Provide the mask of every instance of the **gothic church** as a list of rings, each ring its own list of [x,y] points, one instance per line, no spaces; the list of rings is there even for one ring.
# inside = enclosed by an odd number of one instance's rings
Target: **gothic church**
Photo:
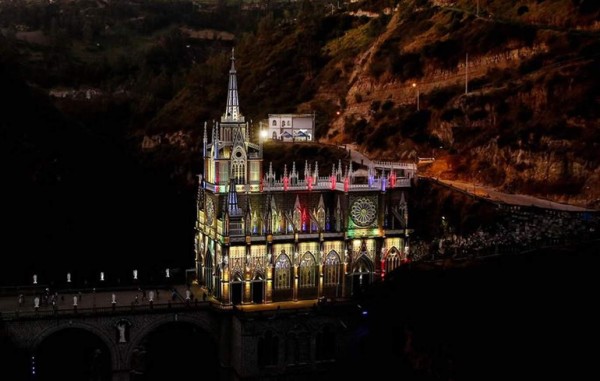
[[[334,164],[330,173],[324,175],[317,162],[305,164],[303,171],[298,171],[294,162],[277,172],[263,161],[262,142],[255,143],[250,140],[250,126],[240,111],[235,60],[232,53],[226,108],[219,122],[213,123],[211,141],[208,140],[206,122],[204,126],[203,152],[204,170],[200,176],[195,229],[196,276],[199,283],[205,285],[222,304],[244,304],[324,298],[346,298],[361,292],[368,283],[384,278],[386,273],[396,268],[409,253],[408,190],[416,179],[416,166],[412,163],[369,162],[367,170],[354,171],[352,162]]]

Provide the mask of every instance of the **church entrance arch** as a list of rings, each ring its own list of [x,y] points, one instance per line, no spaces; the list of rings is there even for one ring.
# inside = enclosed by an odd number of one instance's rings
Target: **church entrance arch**
[[[352,295],[359,295],[363,293],[372,280],[373,269],[373,265],[371,261],[365,255],[361,255],[354,264],[352,268],[353,270],[351,274],[352,280],[352,287],[351,291]]]
[[[258,304],[263,303],[264,299],[264,277],[259,273],[257,273],[252,281],[252,302],[256,304]]]
[[[242,276],[238,273],[236,273],[233,277],[231,284],[231,300],[232,304],[237,305],[242,303],[243,299],[243,280]]]

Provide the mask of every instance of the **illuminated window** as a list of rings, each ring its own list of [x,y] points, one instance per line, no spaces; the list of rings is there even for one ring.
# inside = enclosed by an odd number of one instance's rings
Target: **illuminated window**
[[[212,289],[214,285],[213,274],[213,259],[212,254],[210,250],[208,250],[205,258],[204,265],[204,279],[206,286],[208,289]]]
[[[302,219],[301,210],[297,208],[295,210],[294,208],[292,219],[293,217],[293,223],[295,227],[296,230],[299,231],[302,229]]]
[[[277,259],[275,266],[275,289],[290,289],[291,271],[291,263],[289,257],[285,254],[281,254]]]
[[[339,284],[340,280],[340,257],[335,251],[331,251],[327,256],[325,261],[324,268],[324,286],[335,286]]]
[[[308,287],[314,287],[316,283],[315,281],[316,275],[316,262],[314,257],[309,251],[303,255],[300,265],[299,284],[299,288]]]
[[[400,256],[398,250],[394,247],[392,247],[389,251],[388,255],[386,256],[385,263],[385,268],[386,272],[388,272],[392,271],[400,265]]]
[[[232,153],[231,172],[230,176],[234,179],[236,184],[245,184],[246,180],[246,155],[242,148],[237,147]]]
[[[260,179],[260,163],[258,162],[251,162],[250,167],[250,180],[253,182],[258,182]]]
[[[327,230],[325,224],[325,211],[323,208],[319,208],[317,211],[317,220],[320,228],[323,229]]]

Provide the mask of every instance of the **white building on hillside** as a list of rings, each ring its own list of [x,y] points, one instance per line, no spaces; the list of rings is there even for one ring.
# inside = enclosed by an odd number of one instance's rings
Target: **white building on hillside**
[[[267,138],[272,140],[295,141],[314,141],[315,121],[315,113],[311,114],[268,114],[268,131]]]

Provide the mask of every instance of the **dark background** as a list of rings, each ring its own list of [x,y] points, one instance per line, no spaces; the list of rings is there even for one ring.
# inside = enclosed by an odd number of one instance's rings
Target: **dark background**
[[[448,262],[444,264],[407,266],[392,274],[386,282],[375,285],[359,303],[367,313],[357,339],[357,353],[341,368],[354,377],[392,377],[414,380],[565,379],[595,379],[599,376],[598,362],[599,314],[597,306],[599,243],[566,250],[542,250],[533,253],[472,262]],[[360,364],[375,364],[371,367],[354,366]]]
[[[43,284],[66,280],[66,272],[72,272],[74,281],[92,283],[101,270],[105,272],[107,281],[129,278],[133,268],[139,269],[140,273],[163,272],[165,267],[182,268],[193,267],[193,230],[195,203],[195,191],[192,186],[179,187],[163,172],[143,167],[131,155],[127,141],[91,130],[82,124],[68,119],[51,104],[46,95],[29,86],[15,74],[14,70],[0,61],[0,84],[3,94],[0,123],[0,173],[2,177],[2,191],[0,221],[4,263],[0,268],[0,285],[16,285],[31,284],[33,274],[38,273],[38,282]],[[108,114],[118,118],[118,109]]]

